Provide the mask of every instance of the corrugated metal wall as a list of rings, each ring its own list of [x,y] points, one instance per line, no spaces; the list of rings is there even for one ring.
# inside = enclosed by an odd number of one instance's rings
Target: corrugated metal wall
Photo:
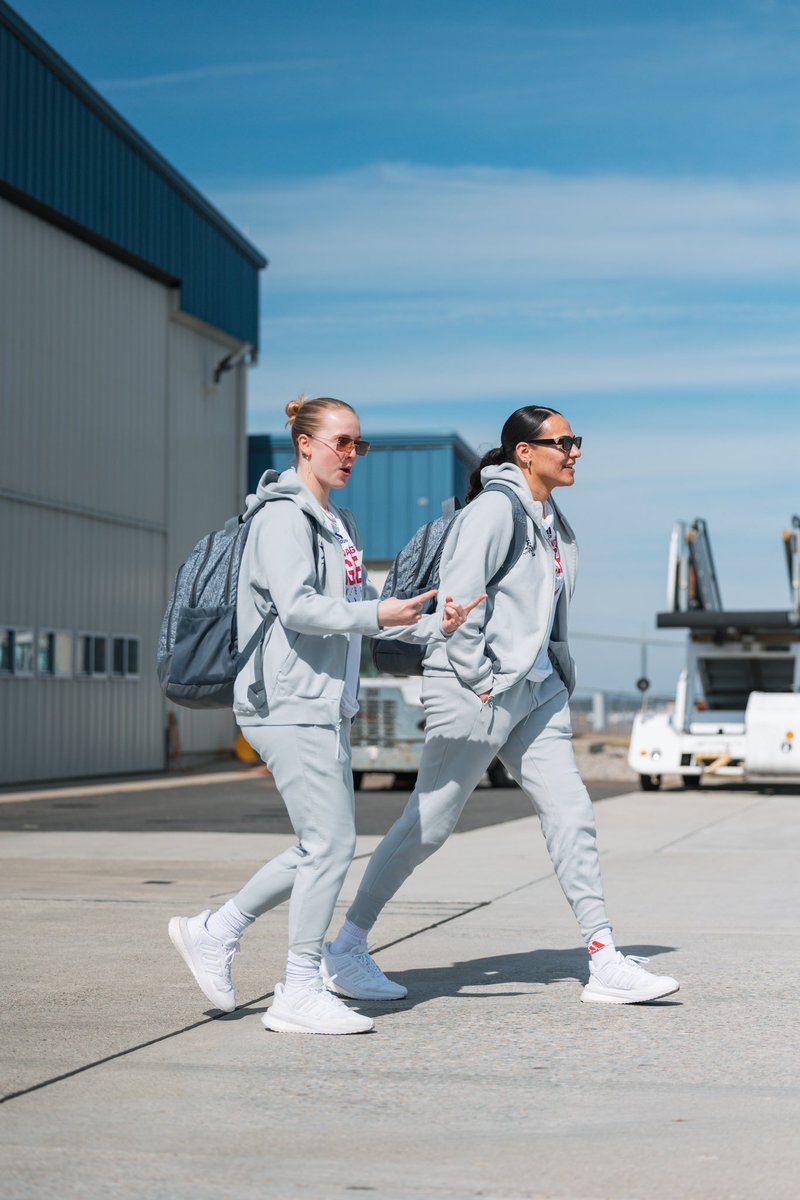
[[[454,495],[463,501],[469,474],[478,459],[456,436],[426,437],[375,436],[368,457],[358,460],[351,479],[336,499],[355,512],[363,537],[368,560],[390,560],[421,525],[441,515],[442,502]],[[252,435],[249,440],[250,468],[250,489],[268,465],[282,471],[294,461],[290,438],[279,435]]]
[[[0,678],[0,782],[155,769],[164,766],[165,705],[155,676],[154,656],[161,619],[176,567],[199,537],[239,508],[244,487],[244,367],[223,375],[218,387],[212,385],[213,370],[229,346],[187,327],[170,315],[170,290],[0,199],[0,327],[3,345],[0,457],[0,625],[137,637],[141,639],[141,679]],[[234,732],[230,713],[180,715],[183,750],[230,748]]]
[[[171,450],[168,489],[167,587],[164,593],[164,605],[179,565],[185,560],[195,543],[210,530],[221,527],[227,518],[242,510],[245,490],[243,455],[245,411],[244,366],[223,374],[218,385],[211,385],[214,366],[226,352],[225,347],[174,321],[169,329],[169,433]],[[231,749],[235,735],[235,725],[230,711],[202,712],[171,706],[178,720],[183,753]]]
[[[3,436],[0,440],[0,487],[61,502],[164,525],[166,368],[169,295],[166,289],[0,199],[0,253],[2,257],[0,316],[6,353],[2,381]]]
[[[258,273],[266,261],[213,207],[169,166],[123,119],[0,0],[0,181],[180,283],[182,310],[242,341],[258,346]]]
[[[93,772],[155,769],[163,764],[163,704],[151,664],[163,588],[165,544],[165,430],[168,293],[166,289],[0,199],[0,323],[4,347],[0,452],[0,624],[141,637],[143,673],[139,680],[0,678],[0,777],[4,782]]]
[[[0,499],[0,540],[4,561],[15,565],[0,578],[0,622],[24,626],[140,637],[143,675],[138,679],[94,679],[0,678],[0,782],[10,783],[29,780],[161,769],[164,763],[163,704],[152,666],[152,648],[159,629],[163,574],[163,537],[159,534]]]

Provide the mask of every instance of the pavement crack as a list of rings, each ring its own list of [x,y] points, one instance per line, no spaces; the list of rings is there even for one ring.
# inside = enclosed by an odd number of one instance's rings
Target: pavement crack
[[[73,1078],[104,1065],[210,1024],[231,1015],[220,1012],[189,1024],[92,1061],[66,1072],[47,1078],[25,1088],[0,1096],[0,1104],[15,1100],[53,1085]],[[488,907],[512,895],[551,878],[551,872],[503,892],[492,898],[474,903],[398,938],[375,947],[370,953],[376,954]],[[236,1007],[238,1012],[272,997],[273,991],[252,998]]]
[[[393,940],[370,949],[370,954],[375,954],[412,939],[426,932],[431,931],[480,909],[490,906],[494,901],[489,900],[475,903],[469,907],[458,912],[451,914],[436,921]]]
[[[170,1039],[219,1019],[224,1014],[220,1013],[216,1016],[208,1017],[176,1030],[169,1032],[80,1066],[70,1071],[48,1078],[28,1087],[12,1092],[0,1097],[0,1105],[50,1086],[54,1084],[77,1076],[90,1070],[148,1047]]]
[[[497,895],[488,900],[480,901],[418,929],[391,941],[380,945],[369,951],[373,954],[378,953],[389,948],[412,939],[422,934],[433,930],[476,911],[490,906],[514,894],[552,878],[552,871],[547,874],[526,882]]]
[[[659,854],[674,846],[686,841],[709,829],[741,816],[763,804],[763,797],[744,808],[732,813],[728,813],[693,830],[688,832],[656,849],[654,853]]]

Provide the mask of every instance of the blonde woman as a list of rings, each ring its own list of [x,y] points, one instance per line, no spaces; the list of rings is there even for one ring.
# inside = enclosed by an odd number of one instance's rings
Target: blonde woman
[[[356,712],[361,636],[392,636],[423,643],[453,634],[481,598],[464,607],[448,599],[435,614],[420,616],[430,592],[410,600],[378,600],[364,569],[360,535],[351,513],[334,505],[330,494],[345,486],[359,457],[368,453],[357,414],[348,404],[334,398],[299,398],[286,407],[297,464],[279,476],[266,472],[247,508],[266,502],[253,519],[240,570],[237,615],[240,645],[247,642],[270,612],[276,615],[258,651],[239,674],[234,690],[234,714],[243,734],[265,762],[286,805],[298,842],[258,871],[219,911],[171,919],[168,934],[208,999],[226,1013],[237,1005],[230,972],[243,933],[257,917],[289,898],[289,947],[285,982],[276,984],[273,1003],[261,1019],[268,1030],[344,1035],[371,1030],[373,1021],[347,1006],[323,985],[320,973],[322,943],[355,848],[354,799],[350,750],[350,722]]]

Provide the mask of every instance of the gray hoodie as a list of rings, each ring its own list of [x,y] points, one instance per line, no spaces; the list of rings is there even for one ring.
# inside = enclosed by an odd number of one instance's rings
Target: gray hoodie
[[[269,612],[278,612],[266,635],[263,651],[263,670],[267,697],[264,709],[257,711],[246,695],[255,675],[255,656],[251,656],[236,679],[234,690],[234,714],[240,726],[259,724],[338,724],[344,683],[349,633],[378,636],[378,597],[363,568],[363,601],[353,603],[345,600],[345,570],[342,546],[331,530],[321,506],[291,467],[279,476],[273,471],[264,472],[254,495],[247,496],[247,513],[264,500],[269,501],[253,518],[240,569],[237,602],[238,642],[244,646]],[[435,613],[421,619],[417,625],[381,630],[380,636],[424,644],[441,636],[441,617]],[[350,511],[332,507],[346,526],[359,552],[362,548],[360,534]]]
[[[513,463],[485,467],[480,474],[484,485],[495,479],[514,489],[528,516],[529,542],[517,562],[496,587],[487,588],[487,583],[502,565],[513,537],[513,513],[506,495],[490,492],[465,507],[444,546],[440,572],[440,599],[447,595],[471,598],[488,590],[489,599],[472,614],[467,622],[446,640],[430,645],[425,658],[425,672],[453,671],[463,683],[479,695],[491,690],[495,696],[526,676],[537,659],[549,626],[555,583],[555,560],[542,526],[544,506],[533,498],[522,471]],[[575,668],[567,643],[568,612],[577,573],[577,547],[573,531],[550,497],[565,580],[548,645],[570,694],[575,687]]]

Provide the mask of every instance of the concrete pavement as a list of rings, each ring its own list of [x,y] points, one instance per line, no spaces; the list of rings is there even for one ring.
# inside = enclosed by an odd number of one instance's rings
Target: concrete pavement
[[[330,1197],[365,1192],[388,1198],[488,1197],[507,1198],[794,1197],[798,1194],[800,1105],[796,1049],[800,796],[711,791],[621,795],[596,806],[606,885],[618,942],[627,952],[650,953],[654,969],[677,975],[683,987],[676,997],[647,1007],[587,1006],[578,1001],[587,966],[572,916],[554,880],[535,819],[525,817],[459,833],[407,883],[376,929],[380,965],[410,988],[407,1002],[361,1006],[377,1018],[374,1035],[328,1038],[268,1034],[257,1019],[284,967],[286,913],[268,914],[248,933],[234,976],[243,1007],[230,1017],[215,1018],[166,938],[167,918],[221,902],[262,860],[287,844],[282,834],[155,831],[12,830],[0,838],[5,963],[2,1074],[0,1195],[7,1197]],[[367,859],[360,857],[347,878],[342,903],[351,898]],[[365,857],[378,837],[361,836],[358,853]]]

